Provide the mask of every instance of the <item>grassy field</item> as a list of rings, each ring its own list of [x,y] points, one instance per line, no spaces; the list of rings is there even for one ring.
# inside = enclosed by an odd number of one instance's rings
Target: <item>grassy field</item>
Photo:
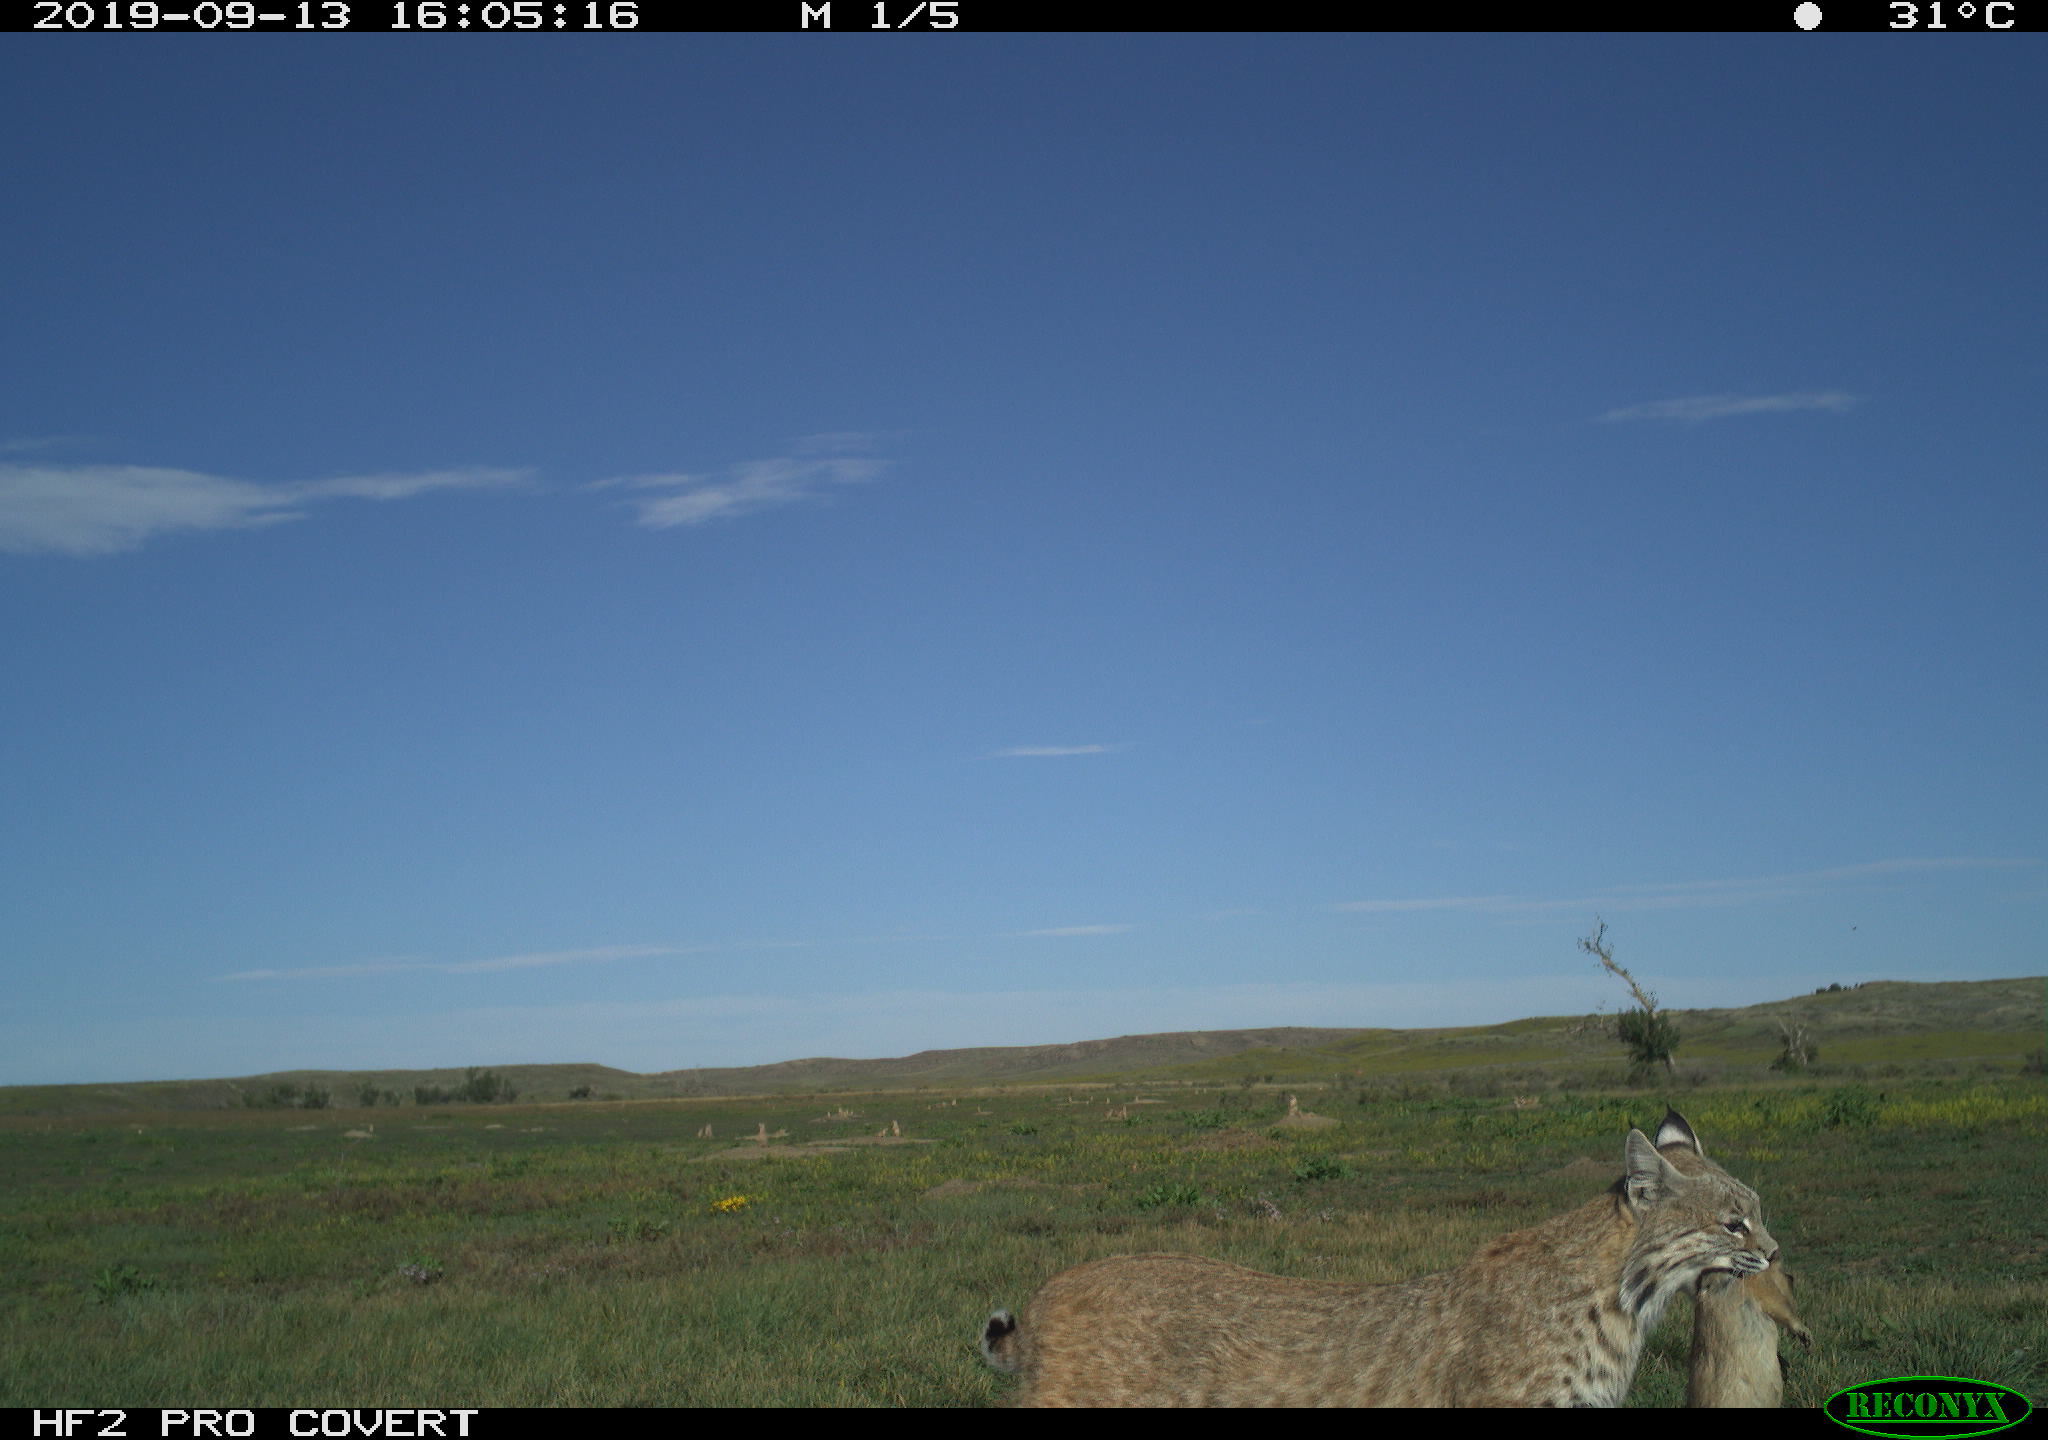
[[[1337,1123],[1287,1126],[1281,1087],[1127,1087],[349,1110],[220,1110],[0,1118],[0,1404],[37,1406],[986,1405],[1003,1403],[1011,1382],[980,1364],[974,1338],[989,1309],[1020,1304],[1053,1271],[1089,1257],[1158,1249],[1195,1251],[1293,1275],[1385,1282],[1459,1263],[1481,1241],[1584,1201],[1617,1176],[1627,1126],[1654,1126],[1662,1096],[1544,1091],[1534,1106],[1438,1085],[1301,1088],[1302,1106]],[[1718,1160],[1757,1188],[1796,1272],[1815,1349],[1792,1355],[1787,1404],[1811,1406],[1839,1386],[1891,1374],[1946,1373],[1994,1380],[2048,1403],[2048,1102],[2040,1079],[1982,1062],[1963,1075],[1701,1087],[1674,1096]],[[1630,1404],[1678,1405],[1690,1311],[1680,1304],[1652,1342]],[[760,1127],[789,1134],[765,1147],[743,1142]]]

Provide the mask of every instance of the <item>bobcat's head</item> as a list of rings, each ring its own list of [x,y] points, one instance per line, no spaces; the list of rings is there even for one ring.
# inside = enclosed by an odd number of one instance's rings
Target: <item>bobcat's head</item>
[[[1624,1289],[1628,1302],[1640,1312],[1658,1307],[1679,1289],[1693,1289],[1708,1275],[1744,1276],[1766,1270],[1779,1248],[1764,1226],[1758,1195],[1706,1158],[1697,1136],[1679,1113],[1670,1110],[1658,1129],[1655,1142],[1633,1129],[1627,1139],[1627,1171],[1618,1189],[1639,1230],[1630,1252]]]

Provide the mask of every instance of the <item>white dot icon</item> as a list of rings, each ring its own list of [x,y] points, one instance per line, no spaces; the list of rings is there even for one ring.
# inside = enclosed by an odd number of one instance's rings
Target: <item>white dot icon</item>
[[[1793,19],[1802,30],[1813,30],[1819,26],[1823,17],[1819,6],[1811,0],[1806,0],[1796,8]]]

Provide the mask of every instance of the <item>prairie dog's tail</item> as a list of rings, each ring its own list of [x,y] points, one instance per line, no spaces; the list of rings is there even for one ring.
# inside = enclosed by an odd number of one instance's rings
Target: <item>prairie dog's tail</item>
[[[992,1314],[981,1332],[980,1348],[986,1362],[999,1371],[1013,1373],[1019,1369],[1018,1339],[1019,1324],[1008,1310],[998,1310]]]

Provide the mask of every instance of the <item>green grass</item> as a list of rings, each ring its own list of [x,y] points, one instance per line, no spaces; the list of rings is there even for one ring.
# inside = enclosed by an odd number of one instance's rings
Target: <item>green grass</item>
[[[1292,1275],[1379,1283],[1458,1264],[1483,1240],[1582,1202],[1618,1174],[1624,1130],[1658,1120],[1662,1101],[1636,1093],[1543,1091],[1535,1108],[1435,1085],[1300,1089],[1303,1107],[1342,1122],[1328,1129],[1282,1129],[1283,1090],[1122,1085],[1113,1102],[1158,1098],[1111,1119],[1104,1096],[1076,1089],[877,1095],[324,1111],[188,1111],[0,1119],[0,1406],[984,1405],[1003,1402],[1010,1382],[980,1364],[974,1338],[989,1309],[1018,1306],[1054,1270],[1098,1255],[1188,1249]],[[1952,1373],[1994,1380],[2048,1403],[2048,1094],[2007,1075],[1708,1087],[1675,1095],[1716,1158],[1759,1190],[1796,1274],[1815,1349],[1791,1355],[1788,1404],[1812,1406],[1840,1386],[1891,1374]],[[1679,1404],[1689,1321],[1681,1304],[1650,1345],[1631,1404]],[[915,1144],[866,1144],[825,1154],[801,1143],[871,1138],[892,1119]],[[727,1153],[761,1124],[791,1133],[764,1157]],[[844,1102],[858,1118],[822,1118]]]

